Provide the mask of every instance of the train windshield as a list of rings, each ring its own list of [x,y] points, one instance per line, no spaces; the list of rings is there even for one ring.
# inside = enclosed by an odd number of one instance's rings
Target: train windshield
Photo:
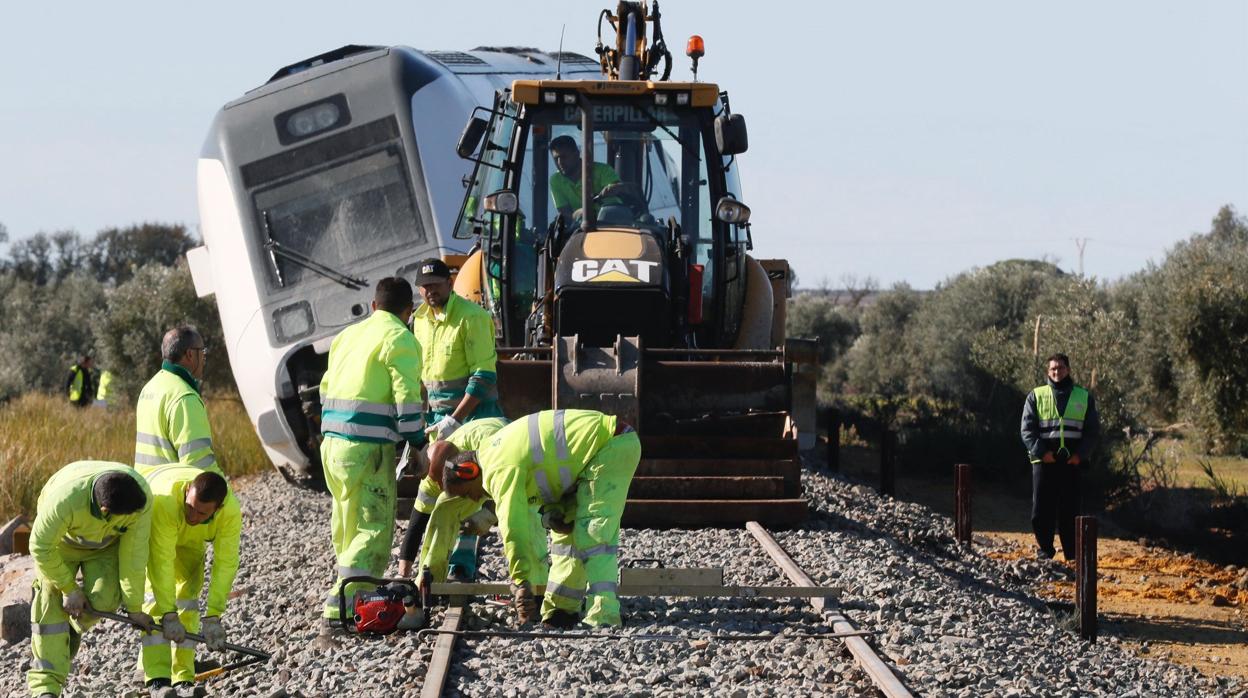
[[[349,276],[358,274],[359,263],[423,240],[424,235],[413,200],[399,143],[395,142],[364,149],[280,178],[279,182],[256,189],[253,194],[261,245],[276,249],[277,254],[270,254],[268,276],[271,289],[286,288],[320,276]],[[304,155],[295,159],[306,162],[318,160]]]

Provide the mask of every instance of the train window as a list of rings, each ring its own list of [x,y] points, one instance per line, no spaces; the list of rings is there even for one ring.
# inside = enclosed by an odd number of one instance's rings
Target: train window
[[[412,223],[418,220],[405,174],[406,170],[401,152],[396,145],[390,145],[256,192],[254,198],[261,236],[265,234],[264,221],[267,217],[267,234],[280,245],[320,265],[350,274],[360,261],[425,240],[422,227]],[[276,261],[286,288],[316,275],[305,266],[278,256]],[[271,288],[280,286],[275,270],[269,269]]]

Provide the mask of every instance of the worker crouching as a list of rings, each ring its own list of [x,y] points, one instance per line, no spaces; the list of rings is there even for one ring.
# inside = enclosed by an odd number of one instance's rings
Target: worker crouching
[[[537,557],[529,505],[536,503],[545,509],[543,520],[551,526],[551,565],[541,609],[542,621],[556,627],[571,627],[585,610],[583,621],[592,626],[615,626],[621,623],[617,593],[619,529],[629,487],[640,460],[640,442],[635,431],[614,416],[590,410],[554,410],[532,414],[499,430],[482,450],[461,453],[443,473],[443,488],[448,494],[480,500],[487,496],[495,500],[501,537],[513,588],[513,601],[520,622],[535,621],[538,612],[535,580],[545,562]]]

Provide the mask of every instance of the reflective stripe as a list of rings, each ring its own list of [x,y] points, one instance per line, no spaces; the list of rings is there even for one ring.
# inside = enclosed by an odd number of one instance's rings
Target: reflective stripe
[[[1058,419],[1054,419],[1050,420],[1041,420],[1038,425],[1042,428],[1047,428],[1060,426],[1062,420]]]
[[[322,432],[333,432],[350,436],[359,436],[386,439],[392,441],[400,440],[399,434],[389,427],[353,424],[348,422],[333,421],[323,423]]]
[[[45,624],[32,624],[32,633],[43,636],[67,633],[70,628],[68,621],[59,623]]]
[[[616,593],[618,589],[618,584],[613,581],[601,581],[599,582],[595,582],[589,585],[588,590],[588,594]]]
[[[152,604],[156,603],[156,598],[152,595],[145,595],[143,602],[145,604]]]
[[[395,410],[399,418],[411,415],[421,415],[423,412],[423,403],[403,403],[395,406]]]
[[[210,453],[191,464],[190,465],[194,467],[203,469],[215,464],[216,462],[214,454]]]
[[[361,576],[372,576],[371,571],[367,569],[346,567],[339,566],[337,569],[338,577],[343,578]]]
[[[1067,427],[1071,427],[1077,429],[1081,429],[1083,425],[1083,420],[1063,419],[1062,424]]]
[[[31,663],[31,668],[35,670],[52,671],[56,671],[56,667],[51,661],[43,659],[33,659]]]
[[[331,608],[335,611],[339,611],[339,596],[337,593],[331,592],[327,597],[325,604],[325,606]]]
[[[423,418],[412,421],[401,421],[397,423],[399,433],[403,434],[418,433],[423,431],[425,426]]]
[[[176,649],[181,650],[193,650],[198,642],[189,639],[176,643]]]
[[[601,544],[581,551],[581,555],[583,559],[587,559],[591,557],[602,555],[617,555],[619,549],[617,545]]]
[[[551,544],[549,547],[549,551],[552,556],[558,556],[576,559],[580,559],[581,555],[573,546],[562,544]]]
[[[535,464],[539,464],[543,462],[544,458],[544,451],[542,445],[539,424],[539,413],[529,414],[527,421],[527,426],[530,442],[530,448],[531,456]]]
[[[566,460],[568,457],[568,448],[565,421],[565,410],[556,410],[554,414],[554,436],[556,451],[556,455],[559,460]]]
[[[178,600],[175,605],[178,609],[187,610],[193,610],[197,611],[199,607],[199,603],[197,599],[188,599],[184,600]]]
[[[428,506],[436,505],[437,495],[433,495],[421,490],[419,490],[416,499],[418,503]]]
[[[443,412],[449,409],[453,409],[458,406],[462,399],[461,397],[433,398],[431,397],[429,402],[431,411]]]
[[[395,416],[395,405],[361,400],[330,398],[323,401],[322,406],[323,410],[329,410],[370,414],[385,416]]]
[[[211,447],[211,438],[201,438],[190,441],[178,448],[178,455],[180,458],[200,449],[207,447]]]
[[[106,547],[112,543],[118,537],[115,535],[109,535],[102,541],[89,541],[79,537],[75,537],[67,535],[62,541],[74,547],[89,549],[101,549]]]
[[[570,588],[557,583],[547,584],[545,594],[558,596],[569,599],[578,601],[583,599],[586,593],[582,590]]]
[[[553,503],[558,501],[551,489],[546,472],[541,469],[534,471],[534,479],[545,503]]]
[[[438,391],[455,391],[453,390],[463,391],[469,385],[470,376],[457,379],[445,380],[434,380],[424,381],[424,385],[429,392]]]
[[[1041,438],[1043,439],[1056,440],[1062,438],[1063,436],[1068,439],[1080,439],[1082,435],[1082,431],[1066,429],[1064,432],[1060,431],[1041,432]]]
[[[135,457],[135,463],[138,465],[161,465],[168,464],[171,459],[163,456],[145,454],[136,452]]]
[[[575,484],[571,471],[566,467],[560,467],[559,472],[561,487],[560,497],[572,490]]]
[[[174,444],[161,436],[140,432],[136,434],[136,443],[156,446],[169,451],[176,451]]]
[[[146,647],[167,645],[168,641],[164,639],[163,635],[159,634],[152,635],[145,635],[141,641],[142,645]]]

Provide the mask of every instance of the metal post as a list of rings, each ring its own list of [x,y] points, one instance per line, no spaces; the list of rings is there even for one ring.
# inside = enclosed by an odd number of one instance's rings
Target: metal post
[[[972,542],[971,487],[971,466],[967,464],[956,464],[955,469],[955,538],[961,543],[969,546]]]
[[[826,466],[829,471],[840,472],[840,419],[839,412],[833,408],[829,408],[825,413],[827,436]]]
[[[1097,520],[1095,516],[1077,516],[1076,521],[1076,605],[1079,623],[1079,634],[1081,638],[1093,641],[1097,638]]]
[[[895,475],[894,460],[895,434],[885,426],[881,438],[880,465],[880,484],[879,489],[880,493],[891,496],[895,495]]]

